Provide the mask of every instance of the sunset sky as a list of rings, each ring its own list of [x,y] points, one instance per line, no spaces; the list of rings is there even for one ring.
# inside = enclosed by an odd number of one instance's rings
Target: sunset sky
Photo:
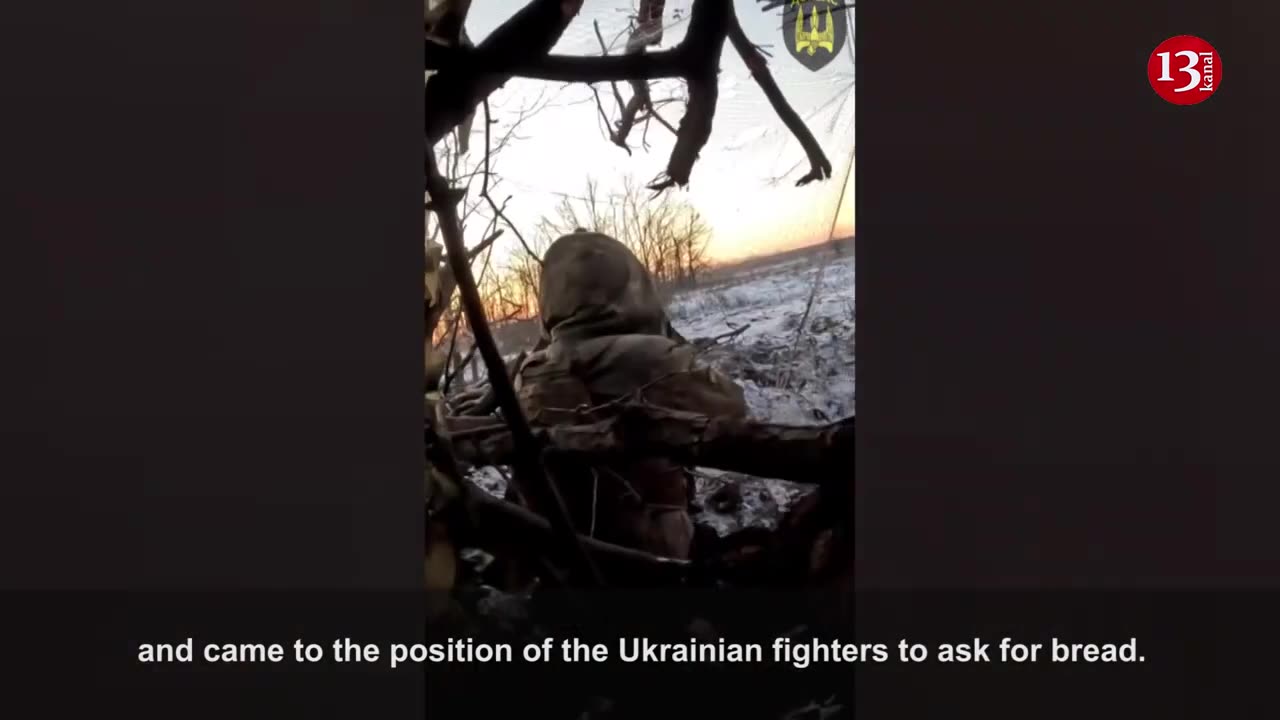
[[[704,216],[713,230],[709,250],[716,261],[733,260],[825,240],[835,222],[835,237],[853,235],[854,53],[852,32],[839,56],[819,72],[809,71],[792,58],[783,44],[781,9],[763,13],[755,0],[735,0],[736,11],[748,37],[773,55],[768,64],[783,93],[814,133],[833,165],[833,178],[795,189],[794,181],[809,170],[802,149],[776,115],[731,46],[726,43],[721,62],[720,95],[711,138],[694,167],[689,187],[667,191],[680,194]],[[551,214],[563,195],[582,196],[587,176],[599,181],[601,193],[615,193],[626,174],[643,186],[664,170],[675,136],[654,121],[648,132],[649,149],[640,148],[640,128],[631,133],[632,157],[606,139],[590,87],[515,78],[490,97],[494,138],[504,135],[518,109],[538,104],[546,107],[519,126],[518,135],[495,159],[494,172],[502,180],[490,193],[499,202],[511,195],[506,214],[526,235],[532,235],[541,217]],[[588,0],[552,52],[584,56],[601,52],[592,21],[598,21],[606,43],[618,38],[611,52],[621,52],[632,0]],[[467,24],[468,35],[477,43],[519,7],[515,0],[474,0]],[[662,49],[678,43],[685,35],[691,0],[667,0]],[[484,157],[483,118],[476,119],[468,160],[473,166]],[[684,85],[676,79],[653,82],[654,99],[681,95]],[[608,83],[596,86],[611,123],[619,112]],[[676,127],[685,110],[681,102],[659,110]],[[485,228],[473,220],[467,228],[468,245],[478,242]],[[515,238],[504,236],[495,247],[504,254],[519,246]],[[631,95],[628,85],[620,84],[624,99]]]

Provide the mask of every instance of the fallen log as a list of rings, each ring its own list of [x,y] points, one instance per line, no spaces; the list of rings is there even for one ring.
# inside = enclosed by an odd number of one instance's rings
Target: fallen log
[[[505,549],[496,546],[514,546],[537,553],[554,553],[556,540],[551,524],[546,518],[526,508],[493,496],[468,482],[465,501],[472,531],[465,539],[468,544],[488,550]],[[579,535],[578,542],[593,558],[607,578],[672,585],[681,584],[687,579],[693,566],[689,561],[665,557]]]
[[[689,466],[707,467],[799,483],[847,487],[852,478],[854,466],[854,417],[818,426],[793,426],[728,417],[714,417],[635,403],[619,404],[615,415],[598,422],[535,428],[534,432],[547,446],[546,452],[597,461],[618,460],[658,455]],[[462,436],[454,438],[454,449],[461,459],[472,465],[506,465],[513,453],[511,434],[505,428],[494,426],[489,431],[459,419],[458,425],[471,424]],[[455,420],[451,416],[444,421],[451,425]]]

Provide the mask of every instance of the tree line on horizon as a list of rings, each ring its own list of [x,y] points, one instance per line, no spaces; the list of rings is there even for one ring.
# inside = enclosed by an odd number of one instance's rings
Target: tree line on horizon
[[[605,195],[596,179],[587,178],[582,196],[563,196],[552,214],[541,219],[534,233],[495,268],[493,257],[480,262],[488,264],[477,284],[492,322],[497,325],[536,317],[538,313],[538,291],[541,278],[541,256],[557,237],[581,230],[602,233],[613,237],[629,248],[651,274],[661,290],[668,293],[697,286],[700,278],[713,264],[708,254],[711,230],[704,217],[682,197],[667,193],[655,199],[649,198],[643,187],[630,178],[625,178],[620,192]],[[460,330],[466,334],[465,319]]]

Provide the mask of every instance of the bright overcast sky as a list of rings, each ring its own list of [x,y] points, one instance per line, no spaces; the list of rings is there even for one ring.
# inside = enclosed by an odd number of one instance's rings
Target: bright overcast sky
[[[781,9],[762,13],[756,0],[735,0],[736,11],[748,37],[773,55],[768,65],[786,97],[812,130],[833,165],[833,178],[795,189],[794,182],[809,170],[802,150],[773,111],[730,44],[726,43],[721,62],[720,94],[711,137],[695,165],[688,188],[667,190],[682,194],[707,219],[712,229],[711,254],[716,260],[729,260],[827,239],[833,228],[836,237],[853,235],[854,54],[852,30],[840,55],[819,72],[809,71],[791,57],[783,44]],[[598,179],[603,193],[614,192],[625,175],[645,185],[665,169],[675,137],[654,121],[648,131],[649,150],[640,147],[641,130],[637,126],[630,138],[632,157],[603,135],[599,114],[589,86],[515,78],[490,96],[494,137],[503,135],[514,109],[534,103],[539,97],[548,107],[525,121],[519,128],[520,137],[496,156],[494,172],[502,181],[491,193],[499,202],[512,195],[505,214],[528,236],[543,216],[551,214],[563,195],[582,196],[586,177]],[[593,21],[598,21],[606,43],[618,39],[611,52],[621,52],[633,0],[588,0],[552,52],[575,55],[600,54]],[[468,34],[477,44],[521,5],[517,0],[474,0],[467,24]],[[670,48],[685,36],[691,0],[666,0],[662,48]],[[683,84],[676,79],[653,82],[654,99],[682,95]],[[611,123],[619,112],[608,83],[596,86]],[[471,157],[482,158],[484,145],[482,118],[478,117],[473,130]],[[676,127],[684,111],[683,104],[671,104],[659,112]],[[484,227],[468,226],[468,245],[479,241]],[[510,252],[517,242],[513,236],[499,240],[499,249]],[[627,83],[619,83],[624,99],[631,97]]]

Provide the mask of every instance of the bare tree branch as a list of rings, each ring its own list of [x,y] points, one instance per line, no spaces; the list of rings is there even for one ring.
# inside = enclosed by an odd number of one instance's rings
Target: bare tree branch
[[[766,60],[746,36],[737,18],[732,16],[728,33],[729,39],[759,85],[777,114],[800,143],[810,162],[810,172],[798,180],[796,185],[801,186],[813,181],[830,178],[832,170],[831,164],[810,130],[787,101],[768,69]]]
[[[619,118],[607,134],[611,141],[631,154],[627,139],[636,122],[642,119],[639,115],[640,111],[646,109],[650,112],[644,118],[656,116],[646,80],[632,79],[630,83],[633,93],[630,101],[624,101],[615,81],[610,82],[619,110]],[[638,22],[633,24],[625,52],[629,54],[643,54],[647,46],[659,42],[661,37],[661,14],[665,3],[661,0],[641,0]],[[600,30],[599,23],[595,20],[594,27],[603,55],[608,55],[609,49]],[[677,130],[664,120],[658,118],[674,135]]]
[[[793,426],[727,417],[712,417],[631,402],[617,404],[617,413],[603,421],[579,425],[560,425],[537,429],[537,434],[548,443],[548,451],[598,462],[660,455],[686,465],[715,468],[758,476],[842,488],[851,482],[854,458],[854,417],[819,426]],[[494,426],[491,432],[474,425],[471,433],[454,438],[454,448],[461,458],[473,464],[504,464],[514,451],[510,432]]]
[[[497,229],[475,246],[471,248],[467,251],[468,261],[472,261],[493,244],[499,238],[504,234],[504,229]]]
[[[727,344],[733,341],[751,327],[750,322],[735,328],[730,323],[731,330],[715,336],[695,338],[690,341],[699,351],[703,351],[720,344]]]
[[[433,145],[489,95],[512,76],[587,83],[619,80],[642,81],[663,77],[683,77],[689,86],[688,108],[676,132],[677,140],[663,178],[656,179],[649,187],[657,194],[670,187],[687,185],[694,162],[709,138],[717,102],[719,59],[726,36],[732,41],[781,119],[799,140],[811,162],[811,171],[798,181],[798,185],[830,177],[830,165],[814,137],[782,95],[759,50],[747,40],[733,12],[732,0],[694,0],[686,36],[674,49],[649,53],[634,51],[620,56],[582,57],[547,55],[581,5],[581,0],[533,0],[474,48],[428,43],[427,64],[440,70],[427,81],[427,143]],[[633,86],[638,90],[624,112],[634,104],[631,121],[650,99],[641,81]],[[625,147],[624,125],[619,127],[615,141]]]
[[[696,0],[692,8],[688,33],[678,48],[688,55],[688,67],[685,77],[689,90],[689,100],[685,116],[681,120],[675,145],[666,169],[666,178],[655,181],[648,187],[658,194],[672,185],[683,186],[688,184],[694,162],[710,136],[718,95],[718,76],[720,55],[729,27],[733,21],[733,9],[731,0]],[[635,57],[654,57],[655,53]]]
[[[611,81],[610,85],[614,96],[619,108],[619,112],[625,116],[627,104],[624,101],[618,88],[616,81]],[[606,44],[600,29],[599,20],[594,20],[593,26],[600,45],[601,49],[603,55],[608,55],[609,48]],[[610,137],[612,141],[625,149],[630,156],[631,153],[630,148],[626,146],[625,141],[619,141],[616,133],[610,131]],[[599,104],[599,99],[597,95],[597,104]],[[603,108],[600,113],[603,115]]]
[[[490,130],[492,122],[490,115],[490,108],[487,98],[483,102],[485,129],[485,151],[481,197],[486,200],[495,216],[502,219],[513,232],[528,255],[540,264],[542,263],[541,258],[531,250],[525,239],[518,229],[505,214],[502,207],[498,206],[489,193],[490,161],[492,150],[490,143]]]
[[[449,335],[449,344],[445,359],[445,373],[442,387],[443,392],[447,395],[452,385],[453,380],[460,369],[465,367],[470,357],[469,353],[461,363],[454,363],[455,354],[462,320],[464,314],[459,307],[455,312]],[[492,247],[493,242],[503,235],[503,229],[498,229],[468,251],[469,262],[473,262],[478,255]],[[442,275],[448,276],[448,295],[443,297],[443,302],[450,303],[454,286],[451,279],[451,274],[446,267]],[[489,269],[492,252],[486,254],[484,264],[481,269],[478,282],[483,282],[486,274]],[[489,230],[493,230],[496,219],[490,222]],[[475,351],[473,345],[470,351]]]
[[[788,360],[782,367],[776,386],[785,390],[790,388],[795,365],[798,358],[801,340],[806,334],[809,317],[815,300],[822,287],[825,270],[829,262],[829,255],[818,267],[802,314],[799,319]]]
[[[540,515],[524,507],[494,497],[479,488],[469,484],[466,503],[469,517],[473,522],[477,537],[471,538],[479,547],[518,543],[536,551],[555,550],[555,535],[550,522]],[[609,543],[578,534],[578,541],[610,576],[625,577],[633,581],[650,577],[665,583],[679,583],[685,579],[692,567],[689,561],[657,556],[640,550]]]
[[[579,582],[600,584],[600,576],[592,559],[578,542],[562,498],[541,462],[541,444],[536,440],[521,407],[486,318],[482,300],[471,272],[457,213],[456,203],[460,198],[439,173],[433,150],[429,145],[426,152],[427,190],[431,197],[430,208],[439,220],[449,263],[460,293],[460,299],[480,355],[486,367],[498,404],[509,427],[514,449],[512,465],[516,472],[518,490],[548,513],[560,547]]]
[[[789,2],[789,0],[757,0],[761,5],[761,11],[766,12],[781,7]],[[855,4],[851,2],[838,5],[834,5],[829,8],[832,13],[854,8]]]
[[[428,42],[428,69],[440,70],[427,83],[430,92],[432,80],[455,73],[505,74],[504,80],[514,76],[556,82],[594,83],[615,80],[652,79],[683,76],[685,69],[684,43],[669,50],[641,55],[580,56],[548,55],[517,61],[498,50],[486,50],[482,48],[451,47]],[[440,127],[451,118],[441,118],[428,125],[428,139],[442,137],[451,127]],[[466,102],[446,95],[444,89],[432,101],[439,101],[454,116],[457,112],[444,103]],[[428,103],[430,109],[438,106]]]
[[[560,38],[569,23],[579,12],[583,0],[532,0],[498,27],[473,50],[459,47],[442,47],[434,43],[427,42],[427,68],[432,69],[433,61],[439,71],[427,80],[425,92],[427,145],[433,145],[477,108],[480,103],[511,77],[511,69],[545,56]],[[461,64],[457,62],[460,56],[474,58]]]

